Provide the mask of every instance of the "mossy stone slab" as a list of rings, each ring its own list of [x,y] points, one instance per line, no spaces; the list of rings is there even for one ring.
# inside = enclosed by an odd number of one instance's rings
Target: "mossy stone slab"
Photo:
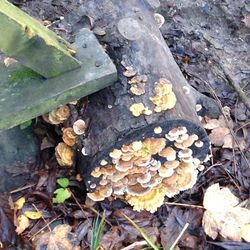
[[[2,132],[0,132],[0,151],[1,155],[0,168],[0,193],[10,191],[21,186],[25,184],[30,176],[29,167],[35,163],[39,149],[38,142],[35,136],[32,131],[32,126],[22,130],[18,127],[13,128]]]
[[[46,78],[54,77],[64,72],[80,67],[80,62],[75,58],[71,56],[72,49],[69,43],[41,24],[41,23],[10,3],[6,0],[0,0],[0,50],[7,55],[16,59],[24,65],[32,69],[41,75]]]
[[[80,98],[86,96],[110,85],[117,80],[117,71],[115,66],[103,49],[92,32],[87,29],[81,29],[76,37],[76,41],[74,45],[77,51],[76,58],[81,62],[83,66],[72,71],[64,73],[55,78],[44,79],[30,69],[25,67],[18,63],[13,64],[8,67],[0,64],[0,131],[10,128],[50,111],[58,106]]]

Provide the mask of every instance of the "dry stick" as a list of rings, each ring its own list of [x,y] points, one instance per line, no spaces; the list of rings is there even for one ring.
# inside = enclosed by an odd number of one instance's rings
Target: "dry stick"
[[[203,172],[202,173],[201,175],[203,176],[204,175],[211,169],[216,166],[220,166],[223,164],[219,163],[214,163],[216,164],[213,164],[209,167]]]
[[[85,212],[82,208],[82,207],[78,201],[73,193],[73,192],[70,191],[71,194],[76,203],[79,207],[83,214],[84,216]],[[92,223],[86,215],[86,218],[89,224],[92,225]]]
[[[134,242],[134,243],[126,247],[121,249],[122,250],[129,250],[137,248],[135,247],[143,246],[149,244],[145,241],[137,241],[139,242]]]
[[[47,224],[39,230],[33,235],[28,238],[31,240],[35,239],[33,238],[35,237],[47,227],[49,226],[47,225],[49,225],[58,219],[62,214],[59,215],[53,219],[49,222],[47,222]]]
[[[16,189],[15,189],[11,191],[10,190],[10,194],[16,193],[22,191],[31,187],[33,187],[37,184],[30,184],[28,185],[27,185],[23,187]]]
[[[179,235],[175,241],[172,245],[169,250],[173,250],[174,248],[177,244],[180,239],[188,227],[189,225],[189,223],[186,223]]]
[[[250,122],[246,122],[246,123],[242,125],[238,128],[236,129],[236,133],[237,132],[241,129],[249,125],[250,125]]]
[[[218,97],[213,89],[208,82],[202,79],[198,76],[194,74],[190,73],[188,73],[192,76],[198,79],[206,84],[210,90],[212,94],[216,100],[218,105],[225,120],[232,136],[233,136],[234,140],[236,143],[242,156],[250,169],[250,164],[244,153],[242,151],[239,143],[235,135],[233,130],[232,129],[229,125],[229,123],[228,119],[225,115],[223,111],[223,108],[221,103]]]
[[[51,233],[52,231],[47,221],[45,220],[44,216],[43,216],[41,211],[35,206],[36,205],[32,203],[32,205],[37,211],[37,212],[41,213],[41,217],[45,223],[46,224],[46,228],[47,226],[49,230]]]
[[[204,209],[204,207],[203,206],[195,205],[181,203],[171,202],[165,202],[166,205],[170,205],[181,206],[185,207],[198,208]]]
[[[92,211],[98,216],[104,219],[106,223],[110,225],[111,226],[113,225],[104,217],[95,209],[91,207],[85,206],[87,205],[82,205],[81,207],[81,205],[77,200],[73,193],[71,191],[72,196],[77,204],[80,208],[84,215],[84,213],[85,213],[83,209],[82,210],[82,206],[86,208],[91,210]]]

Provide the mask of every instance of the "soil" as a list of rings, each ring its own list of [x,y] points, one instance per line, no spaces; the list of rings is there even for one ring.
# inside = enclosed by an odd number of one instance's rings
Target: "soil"
[[[241,87],[245,94],[250,100],[250,0],[195,0],[161,0],[161,6],[157,12],[161,13],[165,18],[165,24],[161,27],[161,31],[179,66],[191,85],[200,92],[213,98],[228,111],[227,115],[233,122],[232,128],[235,133],[236,139],[244,144],[243,149],[236,148],[230,149],[219,147],[212,147],[212,161],[208,162],[206,170],[200,177],[194,188],[167,201],[184,204],[202,205],[204,190],[213,183],[219,183],[230,188],[239,199],[244,200],[249,199],[250,177],[249,163],[250,159],[250,112],[232,87],[232,83]],[[206,237],[201,226],[202,209],[194,209],[190,207],[172,206],[163,206],[154,214],[133,212],[126,204],[118,200],[113,202],[101,202],[95,206],[98,211],[106,210],[106,218],[111,225],[105,232],[101,242],[105,249],[112,249],[111,244],[115,245],[114,249],[120,249],[134,242],[143,240],[138,232],[122,218],[122,212],[130,216],[151,237],[165,246],[171,230],[175,231],[174,225],[183,227],[186,221],[192,225],[179,243],[180,249],[250,249],[250,245],[241,242],[237,243],[226,242],[222,239],[214,240]],[[43,200],[50,208],[47,219],[59,217],[71,224],[78,233],[86,218],[93,221],[95,214],[91,209],[80,210],[74,200],[64,205],[51,208],[51,197],[55,188],[56,178],[65,176],[66,170],[57,171],[53,150],[53,145],[48,145],[41,153],[37,167],[37,172],[40,178],[36,185],[43,187],[42,183],[47,183],[46,188],[42,191],[29,190],[30,194]],[[77,10],[84,1],[66,0],[34,0],[30,1],[12,0],[13,3],[31,15],[42,21],[49,21],[47,26],[68,40],[73,41],[74,33],[66,27],[63,19],[73,12],[77,14]],[[12,238],[12,242],[27,249],[33,248],[28,237],[36,233],[42,225],[38,223],[33,225],[29,232],[25,234],[17,241]],[[38,123],[37,131],[40,136],[45,133],[49,134],[55,146],[58,139],[58,131],[51,127],[47,127],[42,123]],[[72,176],[71,184],[80,203],[84,201],[81,187]],[[87,232],[80,237],[82,249],[88,249],[89,232]],[[28,195],[26,190],[19,195]]]

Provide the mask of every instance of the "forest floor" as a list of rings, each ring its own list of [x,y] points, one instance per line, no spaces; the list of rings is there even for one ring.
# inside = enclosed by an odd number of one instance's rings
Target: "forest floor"
[[[181,237],[174,249],[227,249],[231,250],[242,249],[250,249],[249,239],[245,241],[236,236],[235,221],[228,214],[219,215],[227,221],[211,224],[219,234],[214,237],[209,237],[205,232],[204,212],[208,209],[204,202],[204,195],[209,187],[217,183],[222,187],[227,187],[237,198],[239,202],[244,202],[244,208],[250,209],[249,197],[250,183],[250,112],[247,108],[250,98],[250,2],[246,0],[211,0],[167,0],[162,2],[161,6],[157,12],[165,16],[165,24],[161,27],[161,31],[178,64],[189,83],[200,92],[216,100],[222,112],[220,118],[216,119],[203,118],[203,122],[212,142],[211,157],[200,174],[197,182],[193,188],[167,200],[165,204],[154,213],[133,211],[131,207],[120,200],[99,202],[94,204],[87,199],[77,175],[74,169],[61,169],[57,164],[54,152],[56,145],[61,141],[61,132],[60,127],[47,124],[40,118],[36,118],[35,131],[40,140],[40,152],[37,162],[32,167],[29,180],[25,186],[11,192],[11,194],[1,196],[1,202],[7,204],[0,211],[0,244],[18,246],[18,249],[52,249],[80,249],[90,249],[93,233],[97,232],[101,221],[95,220],[99,216],[105,218],[105,226],[100,241],[101,249],[150,249],[140,231],[125,218],[124,214],[131,218],[159,249],[171,249],[174,245],[175,240]],[[70,41],[72,38],[65,28],[63,21],[64,17],[79,7],[81,0],[34,0],[30,1],[12,0],[14,4],[41,21],[53,30]],[[57,179],[67,177],[69,181],[70,198],[60,204],[51,203],[54,192],[58,187]],[[16,228],[12,222],[13,216],[21,221],[23,228],[19,228],[19,235],[16,234]],[[23,203],[27,211],[32,210],[37,213],[27,215],[27,220],[22,218]],[[232,232],[222,229],[220,223],[224,223]],[[237,92],[235,88],[243,90],[243,98]],[[217,199],[208,201],[216,205]],[[184,233],[182,228],[188,226]],[[250,224],[249,218],[245,224]],[[222,199],[227,199],[225,194]],[[19,198],[19,203],[15,203]]]

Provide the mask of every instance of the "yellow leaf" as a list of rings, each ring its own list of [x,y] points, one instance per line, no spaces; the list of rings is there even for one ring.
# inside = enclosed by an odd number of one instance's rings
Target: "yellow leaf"
[[[250,242],[250,224],[245,224],[241,229],[241,236],[245,241]]]
[[[39,211],[35,212],[37,211],[25,211],[24,213],[26,217],[28,217],[30,219],[36,220],[41,218],[42,217],[42,213]]]
[[[29,220],[25,215],[21,215],[17,217],[17,223],[16,232],[18,235],[22,233],[22,232],[29,227]]]
[[[22,209],[23,206],[25,202],[25,197],[22,197],[18,199],[15,203],[15,208],[18,210]]]

